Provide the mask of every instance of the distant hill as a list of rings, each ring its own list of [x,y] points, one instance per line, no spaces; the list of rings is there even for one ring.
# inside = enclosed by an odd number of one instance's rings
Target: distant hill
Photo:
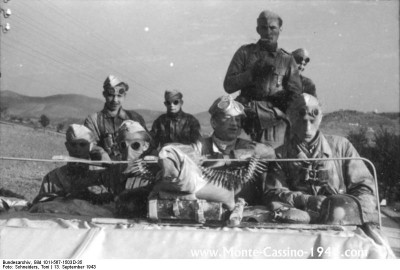
[[[71,123],[83,123],[84,118],[91,113],[101,110],[104,105],[104,101],[99,99],[75,94],[56,95],[44,97],[34,97],[21,95],[11,91],[0,91],[0,104],[1,108],[7,107],[7,114],[25,118],[37,119],[43,114],[47,115],[51,120],[51,124],[54,128],[56,123],[63,123],[67,125]],[[362,128],[366,128],[371,133],[378,131],[382,127],[399,134],[400,132],[400,113],[374,113],[370,112],[366,113],[350,110],[340,110],[325,114],[322,123],[321,128],[325,133],[330,134],[346,136],[350,132]],[[199,120],[201,125],[203,134],[210,134],[212,130],[210,123],[210,116],[208,112],[202,112],[193,115]],[[143,116],[149,128],[151,127],[153,121],[164,112],[145,109],[139,109],[136,111]]]
[[[99,99],[76,94],[55,95],[44,97],[34,97],[21,95],[11,91],[0,91],[0,106],[3,108],[7,107],[7,113],[10,115],[26,118],[38,119],[43,114],[49,117],[52,122],[83,122],[87,115],[102,109],[104,105],[104,101]],[[159,116],[162,112],[144,109],[136,111],[141,114],[147,123],[153,122],[155,118]]]

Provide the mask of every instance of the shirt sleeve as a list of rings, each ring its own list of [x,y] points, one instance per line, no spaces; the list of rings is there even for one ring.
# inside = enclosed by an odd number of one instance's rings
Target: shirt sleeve
[[[245,66],[247,55],[246,51],[244,46],[243,46],[237,50],[232,59],[228,68],[224,81],[224,87],[225,91],[229,94],[233,93],[245,87],[252,85],[253,81],[250,69],[245,70]]]

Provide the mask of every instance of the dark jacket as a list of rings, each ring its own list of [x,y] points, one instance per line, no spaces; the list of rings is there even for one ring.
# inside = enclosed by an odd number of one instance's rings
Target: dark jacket
[[[152,136],[154,140],[154,144],[156,148],[161,147],[167,143],[173,143],[171,142],[186,144],[196,143],[201,137],[200,130],[200,126],[199,121],[192,115],[181,111],[175,115],[164,114],[157,118],[153,123],[151,131]]]

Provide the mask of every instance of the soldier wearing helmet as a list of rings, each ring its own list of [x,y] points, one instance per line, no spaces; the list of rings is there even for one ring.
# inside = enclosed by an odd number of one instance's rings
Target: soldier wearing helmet
[[[188,146],[174,144],[166,145],[160,150],[159,157],[159,162],[162,168],[160,178],[153,191],[153,195],[157,195],[162,199],[166,192],[172,192],[189,195],[191,199],[201,199],[213,201],[222,202],[231,210],[235,205],[235,198],[241,197],[250,204],[261,204],[262,186],[261,176],[253,182],[249,182],[236,189],[231,189],[227,188],[222,184],[206,179],[199,168],[199,165],[217,170],[223,170],[236,169],[239,165],[225,159],[232,159],[232,158],[245,160],[253,156],[264,158],[274,158],[275,154],[272,148],[260,143],[253,142],[239,138],[242,128],[242,122],[245,116],[243,105],[236,101],[229,94],[218,98],[209,109],[211,125],[214,131],[211,137],[206,138],[196,144]],[[213,159],[213,161],[206,162],[207,159]],[[201,158],[206,159],[201,162]]]
[[[106,79],[103,85],[103,96],[105,99],[105,104],[102,111],[89,115],[85,120],[84,125],[92,131],[95,137],[95,141],[97,145],[106,151],[112,160],[120,160],[121,158],[115,139],[116,138],[118,129],[123,121],[130,119],[138,122],[146,129],[145,121],[140,114],[132,110],[124,110],[122,106],[125,99],[127,91],[129,90],[129,86],[114,75],[109,75]],[[91,155],[96,155],[94,150]],[[97,150],[98,148],[93,149]]]
[[[292,54],[298,66],[299,71],[302,84],[302,87],[303,93],[307,93],[316,97],[316,88],[314,82],[309,78],[302,75],[302,73],[304,70],[306,65],[310,62],[310,58],[309,53],[306,49],[300,48],[292,52]]]
[[[319,102],[316,97],[304,93],[290,104],[287,112],[291,125],[284,144],[276,150],[277,158],[294,158],[299,160],[295,162],[280,162],[274,173],[270,174],[265,186],[264,197],[264,202],[268,204],[277,201],[308,212],[317,218],[323,202],[332,195],[348,194],[354,196],[360,203],[365,221],[375,222],[377,215],[374,183],[373,178],[364,162],[360,160],[350,160],[310,161],[309,158],[324,158],[359,157],[358,153],[351,143],[344,137],[324,135],[319,129],[322,118],[322,110]],[[312,222],[317,222],[318,219],[312,218]]]
[[[240,94],[236,99],[245,106],[248,117],[244,124],[244,131],[251,136],[253,140],[269,144],[275,148],[283,143],[284,136],[286,125],[284,111],[285,113],[289,101],[293,96],[302,92],[299,73],[296,62],[291,54],[278,47],[278,39],[281,32],[283,22],[280,16],[270,11],[266,10],[261,12],[257,20],[257,26],[256,30],[260,37],[257,43],[248,44],[241,47],[237,50],[232,59],[229,66],[225,77],[224,84],[225,91],[230,94],[240,90]]]

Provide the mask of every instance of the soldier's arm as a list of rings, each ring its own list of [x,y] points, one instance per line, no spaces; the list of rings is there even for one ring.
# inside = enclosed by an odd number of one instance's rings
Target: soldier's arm
[[[195,143],[201,139],[201,131],[200,133],[201,127],[199,122],[193,115],[190,120],[190,143]]]
[[[375,215],[377,203],[375,195],[375,186],[373,177],[365,164],[363,160],[346,160],[342,169],[345,183],[347,189],[347,193],[352,195],[358,198],[361,204],[363,211],[365,215]],[[357,151],[351,143],[347,139],[343,138],[342,146],[342,150],[345,157],[360,157]]]
[[[264,179],[262,200],[264,205],[269,205],[273,202],[280,202],[288,204],[296,208],[304,210],[318,210],[325,196],[314,196],[304,193],[300,191],[291,191],[288,186],[287,182],[288,180],[286,174],[282,168],[283,165],[275,162],[270,163],[269,170],[266,178]]]
[[[92,114],[94,115],[90,115],[85,119],[84,123],[84,127],[85,126],[92,131],[92,132],[95,137],[96,144],[97,143],[98,143],[100,139],[99,136],[100,132],[97,123],[97,114]]]
[[[157,149],[160,143],[160,137],[159,132],[160,134],[159,122],[159,118],[158,118],[153,122],[152,127],[150,133],[153,139],[153,144],[156,149]]]
[[[245,63],[247,56],[243,46],[237,50],[232,59],[228,68],[224,81],[224,88],[226,92],[230,94],[235,92],[245,87],[252,85],[253,81],[251,69],[245,70]]]
[[[45,198],[54,198],[58,196],[64,196],[66,195],[61,183],[57,177],[57,174],[53,173],[55,171],[52,171],[45,175],[42,181],[42,183],[38,194],[33,200],[33,204],[34,204],[40,201]]]

